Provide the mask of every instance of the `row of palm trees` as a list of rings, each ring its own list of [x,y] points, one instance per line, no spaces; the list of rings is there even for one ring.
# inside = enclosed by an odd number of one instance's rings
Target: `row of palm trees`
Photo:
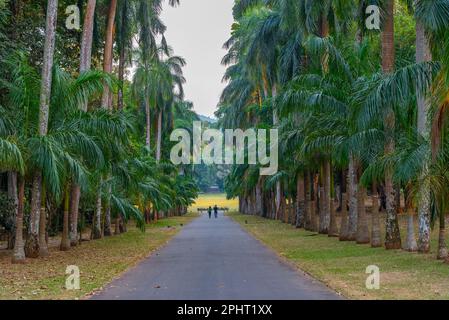
[[[235,0],[233,34],[224,46],[229,50],[223,61],[228,68],[224,79],[229,82],[223,93],[217,114],[223,127],[277,127],[280,131],[280,171],[272,177],[260,177],[256,166],[234,167],[226,182],[229,197],[239,197],[241,211],[291,223],[299,227],[358,243],[371,243],[372,248],[383,246],[387,249],[403,249],[429,253],[432,222],[439,219],[440,234],[438,258],[445,259],[447,255],[445,240],[445,218],[448,180],[445,112],[448,101],[448,61],[449,1],[401,1],[397,0],[369,1]],[[381,7],[381,29],[378,33],[365,28],[366,7],[373,4]],[[398,214],[403,208],[407,214],[408,220],[406,243],[402,243]],[[374,200],[370,220],[365,205],[368,190]],[[385,212],[385,239],[381,240],[381,211]],[[418,232],[416,241],[414,215],[418,214]],[[401,194],[406,203],[401,208]],[[334,207],[334,199],[338,199],[338,208]],[[342,218],[337,220],[337,211]]]
[[[8,176],[8,192],[15,204],[12,233],[14,249],[12,262],[21,264],[25,259],[48,255],[48,217],[51,210],[61,213],[62,236],[60,249],[64,251],[79,244],[86,216],[90,218],[92,240],[126,231],[126,222],[132,218],[143,231],[146,223],[165,216],[185,214],[187,208],[197,196],[197,187],[189,171],[164,161],[164,153],[169,142],[166,136],[173,128],[184,125],[176,119],[197,119],[190,103],[183,100],[182,58],[174,56],[163,35],[165,27],[159,17],[163,1],[153,0],[141,0],[78,1],[83,13],[83,24],[78,43],[74,46],[79,52],[79,70],[58,64],[55,59],[72,44],[58,38],[61,22],[57,15],[69,4],[64,1],[48,0],[45,9],[45,32],[43,38],[43,55],[36,65],[30,58],[32,44],[18,42],[0,50],[2,68],[0,86],[0,170]],[[1,11],[9,13],[0,19],[0,35],[12,41],[20,37],[7,26],[21,19],[29,19],[25,11],[35,4],[18,0],[0,1]],[[102,38],[99,42],[98,11],[107,11],[107,18]],[[137,69],[131,83],[126,79],[127,69],[137,62]],[[151,139],[151,131],[156,131],[156,139]],[[150,125],[156,121],[156,130]],[[111,229],[115,220],[115,232]],[[113,63],[116,57],[118,68]]]

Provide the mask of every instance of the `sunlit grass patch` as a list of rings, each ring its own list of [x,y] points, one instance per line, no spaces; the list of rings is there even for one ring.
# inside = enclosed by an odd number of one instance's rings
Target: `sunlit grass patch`
[[[216,205],[219,207],[225,207],[230,209],[228,210],[238,210],[238,199],[227,200],[225,194],[203,194],[199,196],[200,197],[196,200],[195,204],[191,206],[189,210],[193,212],[194,212],[199,208],[207,208],[210,206],[212,207]]]

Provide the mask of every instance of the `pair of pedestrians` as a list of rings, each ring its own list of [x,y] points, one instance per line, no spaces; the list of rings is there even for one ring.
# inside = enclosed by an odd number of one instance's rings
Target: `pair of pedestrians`
[[[214,215],[217,220],[218,216],[218,208],[216,204],[212,210],[212,206],[211,208],[210,206],[208,210],[209,218],[210,220],[212,216],[212,211],[214,212]]]

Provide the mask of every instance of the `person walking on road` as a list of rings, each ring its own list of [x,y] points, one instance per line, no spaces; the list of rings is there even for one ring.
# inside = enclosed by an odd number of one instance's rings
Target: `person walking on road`
[[[209,220],[210,218],[211,220],[212,214],[212,208],[211,205],[208,209]]]
[[[218,217],[218,208],[216,204],[214,207],[214,213],[216,220]]]

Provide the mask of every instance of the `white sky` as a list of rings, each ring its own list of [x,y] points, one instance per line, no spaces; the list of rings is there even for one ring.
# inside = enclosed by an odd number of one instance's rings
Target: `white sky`
[[[166,36],[168,43],[174,48],[174,53],[186,59],[187,65],[184,69],[184,75],[187,80],[184,88],[186,99],[193,102],[197,113],[207,116],[213,116],[224,84],[221,82],[225,69],[220,63],[226,52],[222,48],[223,44],[230,36],[231,26],[233,22],[232,11],[234,0],[181,0],[181,5],[173,8],[166,3],[161,17],[167,28]]]

